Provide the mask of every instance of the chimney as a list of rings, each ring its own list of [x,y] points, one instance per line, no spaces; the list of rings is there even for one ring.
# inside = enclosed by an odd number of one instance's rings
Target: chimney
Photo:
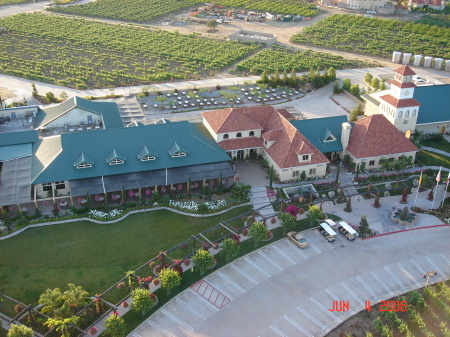
[[[343,149],[343,151],[345,151],[347,147],[349,142],[349,138],[351,129],[351,127],[350,123],[346,122],[345,122],[343,123],[342,123],[341,142]]]

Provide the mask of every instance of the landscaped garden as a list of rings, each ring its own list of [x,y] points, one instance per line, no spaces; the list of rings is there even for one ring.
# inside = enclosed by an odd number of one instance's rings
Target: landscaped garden
[[[97,0],[97,1],[85,4],[66,7],[58,7],[50,8],[51,11],[60,12],[70,14],[108,18],[143,23],[147,23],[154,19],[170,13],[191,7],[204,5],[204,1],[198,0],[129,0],[125,1],[105,0]],[[264,0],[217,0],[213,4],[234,8],[244,8],[250,10],[254,10],[267,11],[277,13],[297,15],[301,15],[309,17],[314,16],[318,12],[317,8],[313,4],[296,0],[276,0],[272,1]]]
[[[156,211],[134,214],[115,224],[96,224],[86,221],[28,229],[24,232],[1,242],[0,251],[2,262],[0,269],[2,292],[25,303],[36,303],[40,293],[49,288],[59,287],[63,288],[69,283],[77,282],[92,294],[101,293],[125,275],[126,271],[140,266],[158,253],[190,238],[191,234],[196,234],[217,224],[221,221],[235,217],[250,210],[250,206],[243,206],[217,216],[202,218],[181,215],[168,211]]]
[[[260,48],[260,45],[221,41],[199,37],[197,34],[185,35],[159,30],[152,30],[141,28],[108,24],[80,19],[73,19],[41,14],[20,14],[0,19],[0,26],[6,27],[7,33],[2,35],[2,47],[0,51],[0,72],[14,76],[81,89],[95,87],[124,86],[183,79],[195,78],[213,73],[228,66],[249,55],[251,51]]]
[[[423,164],[423,165],[430,166],[436,166],[440,167],[441,166],[445,167],[450,168],[450,157],[434,152],[428,151],[426,150],[422,150],[416,154],[416,160]]]
[[[329,54],[331,53],[316,52],[311,50],[295,51],[290,50],[279,47],[273,47],[270,49],[265,49],[248,58],[240,62],[236,66],[237,70],[242,71],[248,71],[259,74],[265,71],[272,73],[276,71],[285,71],[289,72],[293,70],[300,72],[308,71],[309,69],[318,67],[325,69],[332,67],[336,69],[361,68],[370,67],[371,64],[361,61],[348,60],[340,56]]]
[[[389,57],[394,50],[445,58],[450,58],[450,30],[447,28],[390,19],[369,18],[361,16],[335,14],[317,22],[312,26],[304,28],[301,33],[292,36],[292,42],[306,44],[311,44],[316,46]]]
[[[4,5],[15,4],[25,2],[30,2],[30,0],[0,0],[0,6]]]
[[[370,312],[364,310],[349,319],[333,331],[326,335],[327,337],[350,336],[363,336],[367,337],[380,336],[386,337],[401,336],[441,336],[446,337],[450,336],[450,328],[449,324],[450,318],[450,281],[447,281],[423,288],[417,291],[413,291],[407,294],[384,301],[372,307]]]

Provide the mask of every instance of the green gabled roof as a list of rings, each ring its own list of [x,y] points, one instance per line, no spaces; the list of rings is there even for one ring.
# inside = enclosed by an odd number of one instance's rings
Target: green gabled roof
[[[154,124],[163,124],[170,123],[173,121],[163,118],[160,119],[154,122]]]
[[[144,145],[137,155],[139,160],[148,155],[152,156],[157,158],[158,157],[158,153],[156,151],[149,147],[145,145]]]
[[[327,141],[332,141],[335,140],[336,140],[336,136],[334,136],[330,130],[326,128],[323,131],[321,138],[322,141],[326,141],[328,140],[326,139],[330,138],[332,139]]]
[[[450,121],[450,84],[446,84],[444,85],[420,86],[415,88],[413,98],[420,102],[421,105],[418,111],[418,115],[417,124],[422,124],[444,122]]]
[[[0,146],[16,145],[21,144],[33,143],[37,141],[38,139],[38,131],[36,130],[29,130],[31,131],[16,132],[12,132],[0,133]]]
[[[114,148],[105,159],[107,163],[110,163],[112,160],[117,159],[124,161],[128,160],[127,159],[125,155],[119,151]]]
[[[77,96],[74,96],[61,103],[43,107],[39,110],[36,116],[36,122],[35,127],[39,128],[50,123],[54,120],[76,107],[77,107],[90,112],[101,115],[104,123],[104,128],[117,128],[124,127],[116,103],[112,102],[90,101]]]
[[[344,116],[337,116],[321,118],[298,120],[291,121],[292,125],[302,134],[322,153],[327,153],[339,151],[343,151],[341,140],[342,123],[348,122],[347,116],[343,115]],[[325,140],[329,135],[333,135],[337,139],[334,141],[329,141],[325,142]]]
[[[133,121],[127,124],[126,127],[133,127],[145,125],[143,123],[139,122],[138,122],[135,120],[133,120]]]
[[[93,165],[94,165],[95,161],[88,155],[83,152],[81,152],[81,154],[77,157],[73,163],[73,166],[76,167],[81,164],[83,163],[87,163]]]
[[[231,160],[224,150],[219,147],[211,137],[205,127],[201,124],[184,121],[164,124],[148,125],[130,128],[124,128],[101,130],[89,132],[64,134],[54,137],[42,139],[35,143],[33,147],[33,153],[38,156],[34,157],[31,180],[33,184],[66,180],[72,180],[147,171],[222,162],[227,162]],[[93,167],[80,170],[73,166],[74,159],[82,152],[96,161]],[[159,154],[157,160],[147,161],[138,160],[137,156],[146,144],[152,144],[152,149]],[[112,151],[113,148],[129,159],[121,165],[109,165],[105,159]],[[189,149],[189,155],[184,157],[172,158],[168,152],[175,143],[180,144]],[[51,141],[55,138],[59,141]]]
[[[177,142],[174,142],[173,144],[168,151],[168,152],[171,156],[178,152],[183,152],[187,154],[189,153],[185,147],[181,147]]]

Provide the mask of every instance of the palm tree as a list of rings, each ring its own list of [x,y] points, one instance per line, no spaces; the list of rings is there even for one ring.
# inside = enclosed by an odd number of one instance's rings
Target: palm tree
[[[61,318],[65,316],[67,308],[65,305],[64,299],[60,289],[57,288],[53,289],[47,289],[44,293],[40,294],[39,303],[43,305],[41,312],[44,313],[51,313],[54,317]]]
[[[383,173],[384,176],[385,171],[391,168],[391,163],[388,159],[384,158],[382,158],[381,161],[381,169]]]
[[[80,308],[81,308],[85,306],[87,301],[88,292],[84,290],[81,286],[75,286],[75,285],[71,283],[69,284],[68,285],[69,289],[64,292],[63,297],[63,298],[68,305],[75,308],[77,312]]]
[[[72,325],[76,325],[79,321],[79,317],[75,316],[71,316],[73,317],[62,319],[57,319],[49,318],[44,324],[50,328],[52,328],[56,327],[56,331],[61,333],[61,337],[70,337],[69,327]]]

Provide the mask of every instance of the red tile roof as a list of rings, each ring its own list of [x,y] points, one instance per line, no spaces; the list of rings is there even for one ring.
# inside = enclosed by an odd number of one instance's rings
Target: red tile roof
[[[398,99],[393,96],[389,94],[381,96],[380,95],[380,99],[397,108],[404,108],[408,107],[421,106],[421,104],[416,100],[412,98],[404,99]]]
[[[254,120],[250,119],[244,115],[236,112],[236,109],[228,108],[224,109],[209,111],[202,114],[203,116],[211,127],[216,133],[222,133],[238,131],[257,130],[263,129],[263,127]]]
[[[356,158],[366,158],[396,154],[400,154],[415,151],[419,151],[419,149],[410,141],[382,114],[374,114],[376,115],[369,116],[355,122],[350,135],[348,146],[346,150],[352,154]]]
[[[389,83],[397,87],[402,88],[414,88],[417,86],[414,83],[410,82],[403,83],[399,81],[395,80],[393,80],[389,81]]]
[[[263,129],[262,134],[266,133],[272,130],[280,130],[277,141],[268,148],[263,147],[267,153],[276,163],[281,168],[287,168],[329,162],[329,160],[316,148],[276,109],[271,106],[250,106],[252,107],[232,108],[205,112],[202,114],[205,120],[216,133],[250,130],[249,125],[260,126],[252,129]],[[312,154],[312,161],[304,162],[299,162],[297,155]],[[235,120],[244,121],[246,122],[242,125],[233,121]],[[229,145],[224,141],[220,143],[229,146],[239,146],[237,145]],[[274,137],[278,132],[273,132]],[[236,144],[241,144],[237,141]]]
[[[226,151],[237,150],[256,148],[261,148],[262,146],[262,142],[261,138],[251,137],[247,137],[243,138],[239,138],[229,139],[224,140],[218,144],[218,145]]]
[[[394,72],[399,74],[403,76],[416,75],[416,74],[409,66],[405,65],[394,70]]]
[[[282,130],[280,129],[276,130],[270,130],[262,134],[262,136],[265,140],[270,141],[277,141],[279,138],[282,132]]]

